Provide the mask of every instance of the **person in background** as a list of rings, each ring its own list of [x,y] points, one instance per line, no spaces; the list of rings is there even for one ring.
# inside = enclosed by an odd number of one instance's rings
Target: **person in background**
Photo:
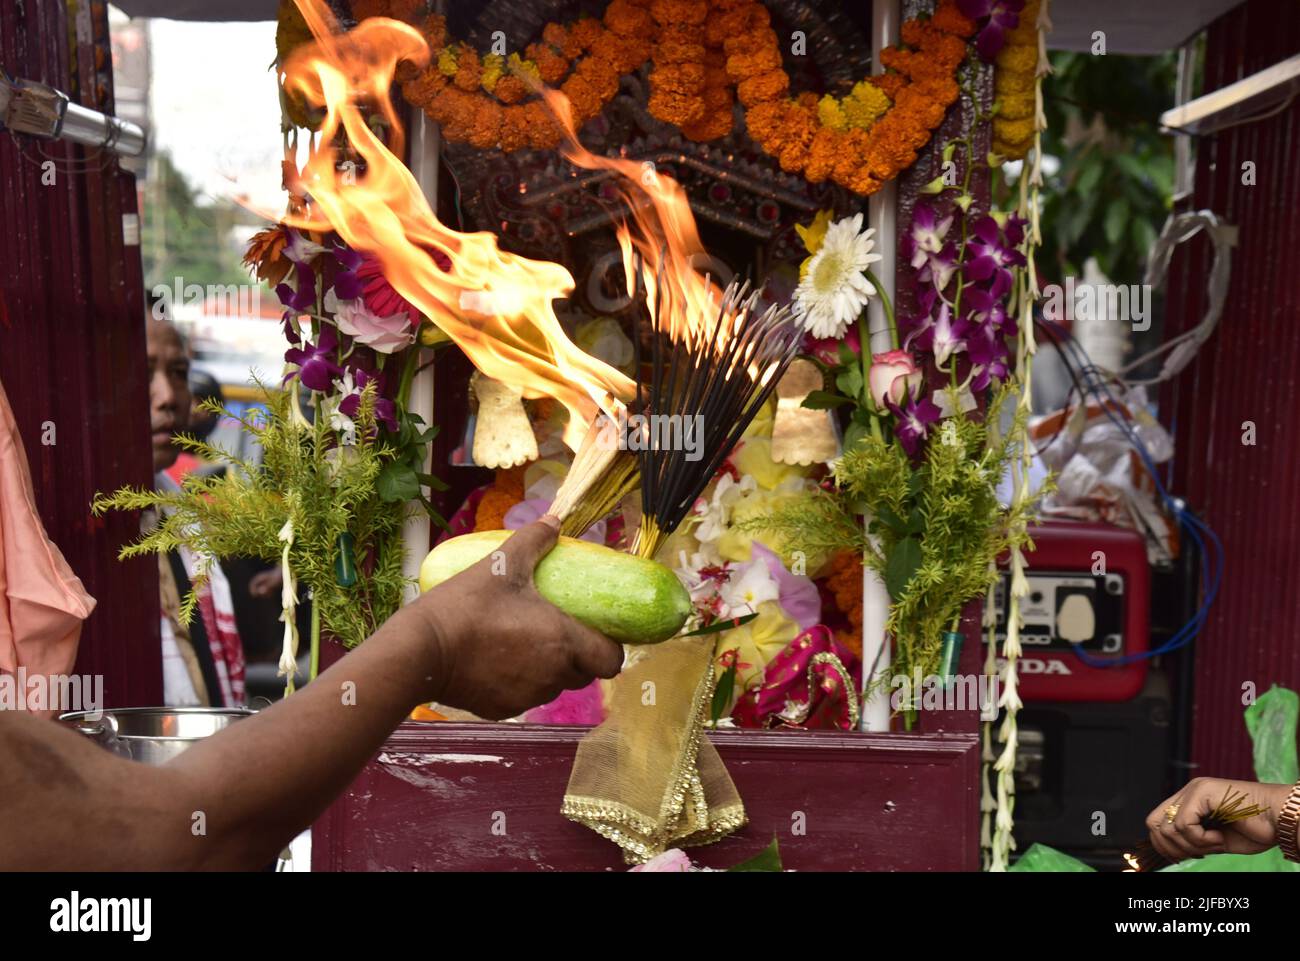
[[[220,416],[201,406],[205,402],[213,401],[224,406],[225,398],[220,385],[210,373],[191,366],[188,376],[188,384],[191,402],[187,435],[201,441],[209,441],[220,420]],[[208,463],[189,451],[178,448],[175,462],[164,472],[178,487],[188,473],[194,472],[206,475],[224,472],[225,465],[221,463]]]
[[[243,648],[237,628],[230,586],[216,558],[199,557],[184,546],[159,558],[164,705],[173,707],[194,706],[242,706],[245,700]],[[176,328],[155,303],[146,322],[152,447],[155,484],[159,490],[177,490],[177,483],[165,472],[178,460],[175,436],[189,428],[192,400],[189,384],[190,362],[187,346]],[[180,618],[181,604],[199,572],[206,572],[206,584],[199,590],[196,616],[186,625]]]

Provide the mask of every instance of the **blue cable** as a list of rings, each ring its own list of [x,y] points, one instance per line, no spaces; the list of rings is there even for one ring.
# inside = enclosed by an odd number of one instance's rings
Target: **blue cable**
[[[1164,507],[1173,515],[1198,552],[1201,559],[1201,602],[1193,616],[1159,647],[1144,652],[1112,658],[1098,658],[1077,645],[1073,646],[1074,653],[1086,663],[1094,667],[1109,668],[1120,666],[1174,651],[1190,643],[1204,626],[1221,584],[1226,558],[1222,543],[1217,535],[1206,523],[1187,510],[1184,503],[1170,495],[1147,448],[1132,426],[1117,415],[1111,408],[1122,406],[1104,377],[1072,335],[1055,322],[1045,319],[1041,323],[1051,326],[1064,349],[1069,351],[1088,392],[1101,396],[1102,410],[1121,432],[1139,455],[1159,493]],[[1214,548],[1213,557],[1206,548],[1206,538]],[[1080,399],[1086,403],[1086,396]]]

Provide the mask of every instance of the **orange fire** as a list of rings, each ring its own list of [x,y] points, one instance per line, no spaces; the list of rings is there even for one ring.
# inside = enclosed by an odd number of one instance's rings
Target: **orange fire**
[[[301,229],[336,231],[352,248],[377,258],[389,283],[459,345],[485,375],[522,388],[525,397],[555,397],[569,412],[566,440],[575,450],[599,410],[609,412],[635,395],[635,384],[622,373],[579,349],[568,339],[551,305],[572,292],[575,280],[563,266],[504,252],[491,232],[465,234],[450,229],[437,220],[416,180],[401,161],[403,131],[388,94],[397,62],[428,63],[428,45],[414,28],[394,20],[372,17],[345,34],[321,0],[295,0],[317,40],[292,54],[284,67],[286,88],[326,111],[318,139],[303,169],[300,186],[312,199],[308,211],[284,220]],[[717,287],[693,267],[704,253],[685,193],[677,182],[629,160],[595,157],[577,144],[564,95],[546,90],[548,101],[571,136],[565,155],[580,167],[616,171],[632,220],[618,229],[629,286],[633,290],[633,249],[645,262],[650,307],[660,300],[670,331],[689,342],[691,320],[715,311]],[[365,164],[365,174],[341,174],[334,145],[340,129]],[[360,108],[363,104],[377,110],[392,131],[389,146],[373,133]],[[450,258],[452,269],[444,273],[430,254],[436,250]]]
[[[492,233],[458,233],[439,223],[414,178],[399,159],[402,148],[401,126],[388,95],[395,64],[404,58],[423,64],[429,56],[425,40],[411,27],[390,19],[367,19],[353,32],[342,34],[330,11],[318,0],[296,0],[317,41],[297,50],[284,66],[287,89],[326,109],[318,140],[303,169],[300,183],[313,202],[306,213],[285,220],[302,229],[336,231],[353,249],[376,257],[388,282],[458,344],[485,375],[522,388],[526,397],[554,397],[570,412],[566,440],[576,447],[597,411],[634,396],[635,384],[620,372],[577,348],[568,338],[552,308],[552,300],[568,296],[575,286],[571,274],[559,264],[533,260],[501,250]],[[340,173],[334,142],[340,129],[365,163],[364,175]],[[366,124],[361,104],[376,108],[393,132],[390,148]],[[450,272],[442,271],[431,254],[440,250],[453,263]]]

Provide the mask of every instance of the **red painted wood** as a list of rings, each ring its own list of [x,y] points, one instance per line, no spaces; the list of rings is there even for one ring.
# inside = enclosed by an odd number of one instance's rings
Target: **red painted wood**
[[[616,846],[558,814],[582,728],[450,723],[404,723],[339,801],[313,827],[313,870],[625,870]],[[732,837],[689,852],[696,861],[710,867],[729,867],[761,851],[776,834],[786,868],[798,870],[976,870],[979,865],[977,816],[947,816],[940,812],[978,812],[979,747],[975,735],[874,735],[803,732],[722,731],[711,735],[744,800],[751,823]],[[801,821],[805,833],[793,833]]]
[[[1300,269],[1300,170],[1294,158],[1300,139],[1300,102],[1273,116],[1199,140],[1194,196],[1189,209],[1207,208],[1239,228],[1226,307],[1218,329],[1194,363],[1163,394],[1162,405],[1175,425],[1177,450],[1171,488],[1206,518],[1223,540],[1227,558],[1222,588],[1195,649],[1196,675],[1191,774],[1252,778],[1251,747],[1242,718],[1244,685],[1252,683],[1260,694],[1274,683],[1300,689],[1300,646],[1295,643],[1300,575],[1300,455],[1294,428],[1300,397],[1300,296],[1295,281]],[[1249,0],[1210,26],[1205,46],[1204,91],[1216,90],[1300,52],[1300,22],[1292,0]],[[1167,305],[1168,337],[1198,324],[1206,307],[1205,286],[1212,258],[1210,242],[1199,237],[1174,255]],[[1256,185],[1242,184],[1244,162],[1255,163]],[[1245,422],[1255,424],[1256,445],[1242,445]]]
[[[150,560],[117,562],[117,548],[138,534],[138,519],[124,515],[94,520],[87,509],[95,492],[151,483],[143,298],[138,248],[123,246],[122,212],[134,209],[134,177],[120,169],[114,157],[61,143],[20,146],[6,134],[0,138],[0,368],[31,465],[38,506],[46,529],[100,605],[84,627],[76,671],[103,675],[106,705],[154,704],[162,700],[156,565]],[[98,2],[69,6],[55,0],[0,0],[0,62],[13,75],[52,84],[90,108],[112,112],[113,94],[105,4]],[[42,184],[42,161],[55,161],[55,183]],[[41,443],[47,425],[53,425],[55,444]]]

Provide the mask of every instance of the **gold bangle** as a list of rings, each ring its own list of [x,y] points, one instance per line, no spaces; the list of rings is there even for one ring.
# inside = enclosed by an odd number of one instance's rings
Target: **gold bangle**
[[[1278,815],[1276,832],[1279,846],[1284,856],[1289,860],[1300,863],[1300,849],[1297,845],[1297,833],[1300,826],[1300,782],[1297,782]]]

